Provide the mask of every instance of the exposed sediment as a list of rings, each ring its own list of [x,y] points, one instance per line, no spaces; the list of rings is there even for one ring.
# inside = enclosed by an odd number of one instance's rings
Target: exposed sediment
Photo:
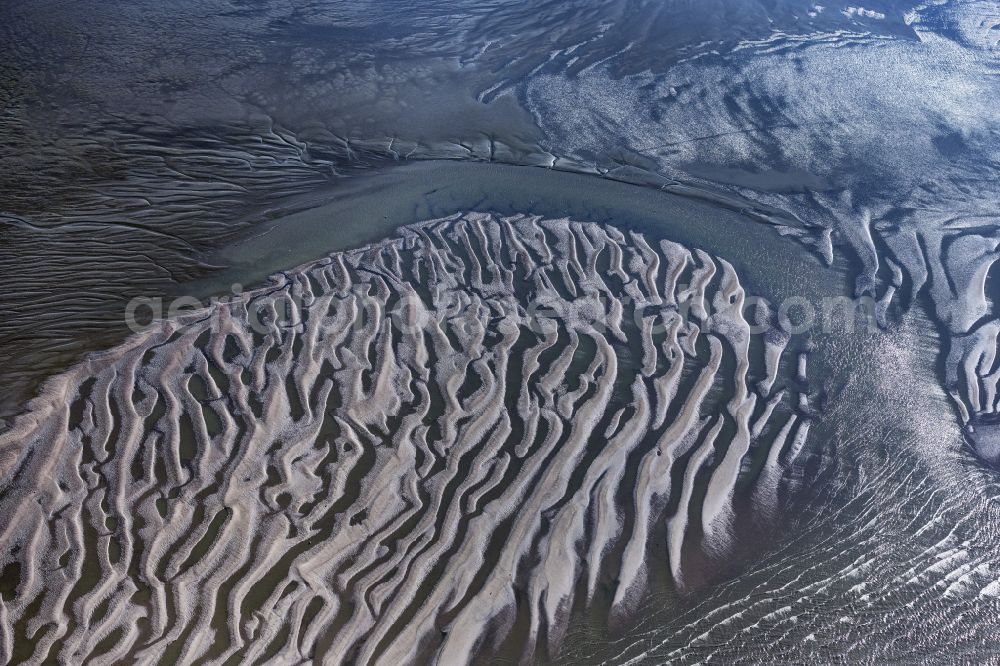
[[[0,439],[3,484],[0,568],[15,583],[0,601],[0,652],[5,662],[137,663],[255,663],[462,663],[525,620],[527,651],[540,642],[557,643],[574,596],[604,590],[624,613],[644,588],[651,567],[667,566],[678,586],[685,585],[687,557],[724,557],[733,549],[737,522],[747,506],[772,510],[809,430],[803,356],[784,363],[789,337],[774,327],[754,336],[743,312],[745,293],[731,265],[704,252],[610,227],[559,220],[467,214],[402,229],[400,237],[281,273],[263,288],[161,324],[57,377]]]

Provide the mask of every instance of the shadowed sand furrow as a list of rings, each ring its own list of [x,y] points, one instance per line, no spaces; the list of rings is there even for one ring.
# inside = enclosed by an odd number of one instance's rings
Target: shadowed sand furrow
[[[744,294],[732,266],[705,253],[609,227],[559,220],[467,214],[405,228],[400,237],[279,274],[266,287],[157,326],[59,376],[0,439],[4,483],[1,569],[18,580],[14,592],[0,601],[0,644],[5,661],[180,663],[409,663],[433,656],[442,665],[468,662],[489,635],[502,638],[518,625],[529,653],[540,642],[557,645],[575,594],[608,594],[616,614],[630,611],[653,567],[668,567],[678,587],[687,584],[685,558],[727,557],[735,546],[737,515],[751,503],[773,512],[785,475],[809,429],[804,396],[784,385],[786,335],[773,328],[756,336],[743,316]]]

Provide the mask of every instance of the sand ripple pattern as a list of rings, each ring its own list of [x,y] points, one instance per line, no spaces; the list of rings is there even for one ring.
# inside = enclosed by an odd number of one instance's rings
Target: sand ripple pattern
[[[406,228],[397,239],[331,257],[274,277],[268,286],[151,329],[49,381],[45,391],[0,439],[3,589],[0,604],[0,653],[6,663],[122,663],[464,663],[514,630],[532,647],[558,641],[572,600],[604,593],[615,611],[628,611],[656,566],[665,567],[682,587],[689,558],[726,557],[744,510],[767,515],[791,486],[787,468],[802,449],[809,426],[804,354],[794,355],[787,336],[775,330],[754,336],[742,314],[745,294],[731,265],[706,253],[611,227],[560,220],[468,214]]]

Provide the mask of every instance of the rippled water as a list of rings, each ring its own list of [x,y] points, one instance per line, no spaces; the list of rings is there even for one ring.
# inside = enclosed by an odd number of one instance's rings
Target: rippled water
[[[15,1],[0,8],[0,329],[0,442],[6,527],[0,547],[0,651],[8,661],[164,663],[530,661],[558,663],[996,661],[1000,562],[996,557],[998,424],[994,261],[998,258],[1000,10],[994,2],[572,2],[59,3]],[[424,351],[396,339],[367,314],[355,328],[333,310],[303,319],[303,329],[254,332],[241,303],[280,301],[282,292],[346,302],[350,283],[382,313],[411,291],[433,313],[475,303],[482,339],[444,334]],[[880,327],[817,327],[791,336],[751,334],[745,348],[736,330],[755,321],[697,312],[699,274],[710,292],[821,305],[834,297],[869,297]],[[587,317],[562,319],[555,339],[505,338],[505,319],[540,297],[592,313],[604,307],[630,325],[595,337]],[[206,308],[130,337],[125,315],[130,298],[196,297]],[[684,343],[678,386],[664,394],[673,349],[641,322],[694,307],[698,342]],[[524,444],[534,402],[547,417],[548,454]],[[700,397],[696,375],[714,367],[711,387]],[[680,261],[684,280],[671,286],[670,267]],[[529,342],[540,344],[533,378]],[[445,347],[459,365],[441,366]]]

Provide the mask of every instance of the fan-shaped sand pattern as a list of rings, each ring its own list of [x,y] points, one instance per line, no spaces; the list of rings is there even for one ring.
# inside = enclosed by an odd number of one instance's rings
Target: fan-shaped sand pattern
[[[615,609],[626,610],[644,585],[647,567],[666,564],[682,585],[689,548],[725,556],[744,495],[760,513],[778,503],[783,470],[802,448],[808,431],[804,356],[781,364],[789,338],[773,329],[756,336],[743,316],[744,294],[732,266],[703,252],[594,224],[469,214],[404,229],[399,238],[332,257],[278,276],[266,287],[158,326],[50,381],[43,396],[0,439],[3,482],[0,568],[10,584],[0,603],[0,645],[6,662],[119,663],[411,663],[432,657],[444,665],[468,662],[487,636],[504,637],[520,618],[530,643],[558,640],[572,598],[611,586]],[[666,535],[667,553],[649,546],[656,531]]]

